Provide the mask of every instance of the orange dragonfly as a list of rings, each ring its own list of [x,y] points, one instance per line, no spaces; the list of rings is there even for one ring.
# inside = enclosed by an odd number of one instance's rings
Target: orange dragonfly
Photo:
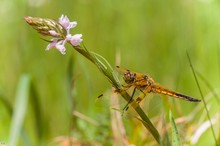
[[[165,88],[161,85],[160,84],[155,82],[152,78],[147,75],[140,73],[134,72],[127,69],[120,68],[119,66],[116,66],[119,73],[123,74],[123,78],[126,83],[128,83],[124,86],[124,90],[128,90],[130,87],[134,87],[134,89],[130,99],[126,106],[125,106],[123,110],[127,110],[128,109],[128,105],[133,102],[133,97],[136,90],[137,89],[142,92],[141,95],[138,96],[134,102],[138,104],[143,100],[147,93],[153,93],[166,95],[185,100],[192,102],[200,102],[201,100],[193,98],[189,96],[178,93]]]

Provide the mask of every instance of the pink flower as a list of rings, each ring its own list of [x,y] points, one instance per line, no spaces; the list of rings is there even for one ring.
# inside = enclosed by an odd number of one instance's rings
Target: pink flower
[[[58,33],[54,30],[50,30],[49,33],[56,38],[52,38],[50,43],[47,47],[46,50],[50,50],[50,49],[55,47],[55,48],[61,52],[61,54],[65,54],[67,52],[65,52],[66,50],[65,45],[67,41],[71,43],[74,46],[78,46],[82,41],[81,36],[82,38],[82,34],[78,34],[72,35],[70,33],[70,29],[76,26],[78,24],[75,22],[70,22],[68,17],[63,15],[59,18],[59,22],[63,27],[66,31],[67,33],[65,37],[65,38],[58,39],[57,37],[61,36],[58,34],[60,33]]]
[[[63,40],[59,41],[58,44],[57,42],[55,47],[62,53],[60,54],[64,54],[63,55],[67,52],[65,52],[66,50],[65,46],[64,46],[66,42],[65,41],[67,40]]]
[[[66,40],[60,40],[59,42],[57,38],[53,38],[52,40],[51,38],[51,43],[47,46],[46,50],[50,50],[50,49],[55,47],[55,48],[61,52],[61,54],[63,54],[64,55],[66,50],[65,46],[64,46],[66,42]]]
[[[51,43],[47,46],[46,50],[50,50],[51,48],[55,47],[58,41],[58,39],[57,38],[53,38],[52,40],[51,38]]]
[[[73,21],[74,22],[70,22],[68,17],[63,15],[61,15],[60,19],[59,17],[59,22],[66,30],[68,34],[70,32],[68,31],[72,28],[74,28],[77,24],[77,22]]]
[[[81,39],[82,35],[83,34],[76,34],[74,35],[69,38],[70,42],[73,46],[77,46],[81,43],[80,42],[84,41]]]

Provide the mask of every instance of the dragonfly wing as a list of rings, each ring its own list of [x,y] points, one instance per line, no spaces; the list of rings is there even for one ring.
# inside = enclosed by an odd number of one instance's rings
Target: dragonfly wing
[[[123,68],[122,68],[118,66],[116,66],[116,70],[120,73],[122,74],[128,72],[130,72],[130,70]]]
[[[142,78],[146,75],[144,74],[132,71],[128,69],[120,67],[121,66],[116,66],[116,70],[120,73],[122,74],[127,73],[136,74],[136,77],[137,79]]]
[[[178,98],[189,101],[194,102],[200,102],[201,100],[196,99],[189,96],[178,93],[165,88],[158,84],[154,84],[153,86],[152,84],[152,91],[150,92],[166,95],[171,96],[177,98]]]

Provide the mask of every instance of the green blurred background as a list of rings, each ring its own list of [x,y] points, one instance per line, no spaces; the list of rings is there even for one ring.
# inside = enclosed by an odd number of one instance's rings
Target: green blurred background
[[[218,94],[220,77],[219,72],[220,62],[219,58],[220,52],[219,48],[220,24],[220,2],[216,0],[168,0],[164,1],[146,0],[128,0],[124,1],[112,0],[76,0],[72,1],[64,0],[60,1],[50,0],[0,0],[1,31],[0,38],[0,94],[1,98],[0,107],[0,142],[7,144],[9,139],[12,115],[10,108],[14,108],[16,92],[20,77],[24,74],[28,74],[31,79],[31,91],[23,125],[23,133],[19,138],[19,145],[50,145],[50,141],[55,144],[54,139],[59,136],[71,136],[88,145],[114,145],[109,113],[111,109],[108,101],[111,96],[111,86],[103,75],[99,72],[97,68],[67,44],[67,55],[62,55],[55,49],[45,51],[47,44],[36,31],[26,24],[23,17],[28,16],[57,19],[63,14],[67,15],[71,21],[77,21],[79,25],[70,32],[74,33],[82,33],[84,43],[88,49],[105,57],[113,67],[116,65],[117,53],[120,60],[120,66],[139,72],[149,74],[158,82],[166,87],[197,98],[201,98],[187,58],[186,51],[188,51],[195,69],[201,73]],[[203,103],[196,104],[156,95],[151,95],[143,101],[142,107],[150,118],[160,116],[166,119],[169,108],[173,113],[174,118],[190,115],[194,108],[201,106],[197,114],[190,122],[194,130],[204,123],[207,119]],[[138,145],[154,145],[155,141],[148,131],[143,128],[137,119],[122,117],[129,142]],[[211,118],[216,118],[217,113],[219,114],[219,103],[199,77],[199,80],[203,93],[208,102]],[[207,144],[214,145],[214,140],[209,127],[195,145]],[[100,124],[99,128],[71,114],[73,110],[81,113],[91,118]],[[184,144],[190,144],[189,139],[194,134],[183,130],[180,140]],[[105,103],[101,106],[96,104],[97,96],[104,92]],[[217,137],[219,132],[219,121],[214,126]],[[184,122],[179,125],[180,132],[184,126]],[[127,103],[122,100],[122,107]],[[70,86],[73,78],[74,86]]]

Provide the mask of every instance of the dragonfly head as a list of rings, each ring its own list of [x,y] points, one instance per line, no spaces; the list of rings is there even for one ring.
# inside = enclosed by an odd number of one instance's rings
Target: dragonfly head
[[[130,84],[134,82],[136,77],[136,73],[132,73],[129,71],[127,72],[125,72],[123,77],[124,81],[128,84]]]

